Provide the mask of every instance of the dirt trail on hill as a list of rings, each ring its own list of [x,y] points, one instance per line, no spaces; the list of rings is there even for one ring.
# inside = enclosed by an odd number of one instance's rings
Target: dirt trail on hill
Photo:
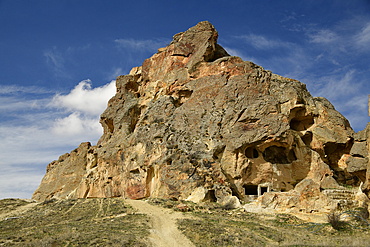
[[[177,247],[175,246],[184,247],[196,247],[193,243],[183,235],[181,231],[177,228],[176,219],[184,218],[181,212],[175,212],[171,210],[151,205],[145,201],[135,200],[125,200],[140,213],[147,214],[151,219],[151,223],[152,227],[151,232],[149,239],[153,244],[154,246],[163,247]]]

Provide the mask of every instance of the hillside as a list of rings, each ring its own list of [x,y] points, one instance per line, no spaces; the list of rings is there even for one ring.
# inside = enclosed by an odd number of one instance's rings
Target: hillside
[[[39,203],[16,199],[8,199],[0,200],[0,246],[166,246],[161,244],[161,227],[170,232],[176,231],[175,226],[157,223],[177,218],[178,229],[196,246],[208,247],[213,246],[366,246],[370,240],[369,227],[363,222],[352,220],[343,224],[339,230],[334,230],[328,223],[318,224],[304,222],[293,216],[282,214],[251,214],[239,209],[235,210],[229,210],[216,203],[206,203],[196,204],[188,202],[179,202],[161,199],[153,199],[148,202],[140,201],[141,207],[139,212],[131,206],[129,201],[118,198],[112,198],[102,199],[89,199],[52,200]],[[169,246],[187,246],[181,241]],[[156,221],[158,215],[162,217],[162,221]],[[174,236],[164,238],[169,242]]]

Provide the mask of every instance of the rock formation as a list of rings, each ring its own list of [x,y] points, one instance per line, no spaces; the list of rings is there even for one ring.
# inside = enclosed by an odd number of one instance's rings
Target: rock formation
[[[289,203],[303,206],[308,199],[315,200],[324,196],[323,189],[341,189],[343,185],[357,187],[364,181],[364,191],[370,191],[368,167],[369,163],[369,125],[366,131],[355,134],[349,123],[326,99],[312,97],[303,83],[274,74],[255,64],[230,55],[217,43],[218,33],[209,22],[201,22],[188,30],[175,35],[172,42],[144,61],[142,66],[133,68],[129,75],[119,76],[116,82],[117,91],[100,119],[105,132],[95,146],[83,142],[77,149],[48,164],[47,173],[32,198],[40,201],[52,198],[123,197],[134,199],[155,197],[192,200],[198,202],[208,200],[223,203],[247,201],[261,194],[265,204],[286,207]],[[277,194],[292,198],[279,201]]]

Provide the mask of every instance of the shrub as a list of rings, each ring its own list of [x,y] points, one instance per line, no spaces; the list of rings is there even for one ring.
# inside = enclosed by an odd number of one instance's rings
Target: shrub
[[[336,230],[340,230],[342,227],[344,222],[340,220],[341,214],[341,213],[333,211],[334,212],[329,213],[327,216],[328,223]]]

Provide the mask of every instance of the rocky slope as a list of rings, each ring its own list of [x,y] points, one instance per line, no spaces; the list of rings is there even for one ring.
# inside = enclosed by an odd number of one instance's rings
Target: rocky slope
[[[329,189],[344,189],[343,185],[357,187],[364,183],[361,189],[366,192],[370,190],[368,179],[370,127],[355,135],[348,122],[326,99],[312,97],[303,83],[274,74],[251,62],[244,61],[238,57],[230,56],[217,42],[218,33],[209,22],[201,22],[188,30],[175,35],[172,42],[144,61],[142,66],[133,68],[129,74],[117,78],[117,91],[100,120],[105,132],[97,144],[83,143],[76,149],[48,165],[46,174],[32,198],[39,201],[55,198],[123,197],[134,199],[154,197],[191,200],[195,202],[208,201],[238,204],[238,200],[247,201],[264,193],[258,203],[269,206],[309,211],[328,209],[338,206],[322,190]],[[367,197],[360,193],[354,193],[353,205],[367,207]]]

